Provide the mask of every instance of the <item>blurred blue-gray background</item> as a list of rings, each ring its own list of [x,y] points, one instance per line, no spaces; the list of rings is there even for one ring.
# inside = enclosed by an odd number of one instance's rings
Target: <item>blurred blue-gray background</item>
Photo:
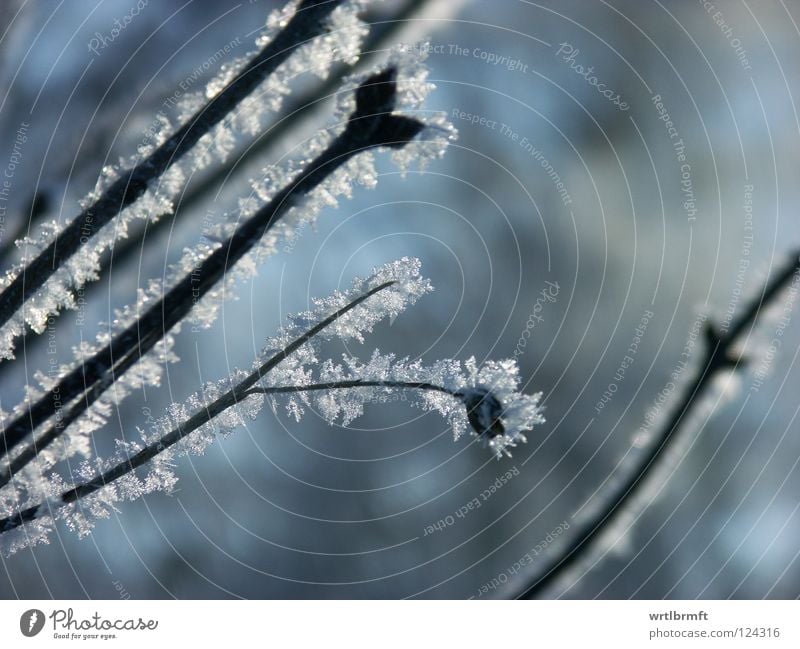
[[[284,316],[382,263],[404,256],[418,256],[437,291],[348,351],[366,356],[375,348],[422,360],[517,357],[525,391],[543,391],[547,419],[510,458],[498,462],[466,438],[455,443],[441,418],[395,403],[372,406],[347,430],[310,413],[300,423],[269,410],[200,456],[180,460],[177,490],[126,504],[84,541],[63,527],[51,543],[1,559],[0,594],[7,598],[272,598],[488,597],[523,586],[522,556],[542,563],[570,533],[577,513],[602,505],[605,489],[633,464],[680,393],[680,385],[662,401],[700,314],[728,323],[800,243],[798,212],[800,8],[792,2],[572,1],[475,0],[463,3],[432,2],[395,34],[395,44],[429,39],[430,79],[437,85],[425,108],[446,112],[460,135],[442,159],[404,176],[381,154],[377,189],[358,189],[259,269],[209,331],[181,333],[162,385],[129,397],[98,437],[98,448],[145,425],[147,409],[156,416],[207,381],[247,365]],[[793,598],[800,595],[800,427],[796,419],[800,317],[788,307],[789,324],[763,317],[746,345],[761,373],[741,372],[700,404],[669,460],[612,537],[550,594],[570,598]],[[105,34],[136,4],[131,0],[76,2],[4,2],[0,25],[2,160],[11,154],[20,127],[27,133],[15,170],[1,244],[25,217],[34,186],[47,193],[47,218],[70,219],[104,165],[130,153],[155,112],[186,76],[224,44],[235,42],[231,56],[245,55],[274,3],[195,0],[182,4],[149,2],[98,55],[87,49],[96,32]],[[157,237],[93,288],[82,325],[65,313],[57,329],[62,363],[74,342],[93,338],[98,326],[198,238],[204,215],[232,210],[252,177],[326,122],[328,104],[254,160],[239,165],[224,183],[191,205],[169,233]],[[12,408],[47,357],[47,348],[27,342],[25,353],[0,375],[3,409]],[[453,514],[510,470],[514,478],[462,519]],[[384,27],[403,2],[378,2],[368,19]],[[684,373],[700,359],[700,341]]]

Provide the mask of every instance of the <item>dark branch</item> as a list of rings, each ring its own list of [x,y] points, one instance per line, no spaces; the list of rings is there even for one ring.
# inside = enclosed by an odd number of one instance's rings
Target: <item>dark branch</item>
[[[242,73],[221,92],[212,99],[144,160],[127,170],[90,206],[78,215],[0,294],[0,326],[6,324],[29,297],[39,291],[65,260],[75,254],[89,237],[93,236],[120,212],[143,195],[150,182],[158,178],[197,143],[200,138],[207,133],[227,115],[301,45],[324,32],[326,19],[343,0],[303,0],[296,13],[282,31],[250,60]]]
[[[0,519],[0,533],[12,530],[31,520],[50,513],[52,508],[71,503],[100,489],[141,466],[226,410],[251,395],[257,393],[272,394],[313,390],[378,386],[396,388],[411,388],[436,390],[456,395],[450,390],[427,383],[415,383],[350,381],[302,386],[287,386],[271,388],[254,388],[255,383],[267,375],[269,371],[331,324],[372,296],[396,283],[392,281],[382,284],[363,294],[323,320],[269,359],[237,385],[191,417],[187,421],[132,456],[90,481],[64,491],[58,499],[19,510],[16,514]]]
[[[762,310],[783,290],[789,285],[792,279],[800,270],[800,252],[795,254],[787,265],[765,285],[760,295],[750,303],[728,331],[722,335],[707,325],[705,356],[695,377],[685,389],[671,416],[639,464],[624,481],[609,494],[607,507],[585,521],[577,529],[572,540],[559,553],[543,566],[532,565],[532,571],[525,580],[525,584],[512,595],[517,598],[531,599],[541,597],[551,585],[581,561],[597,537],[614,524],[615,519],[636,494],[638,488],[658,464],[670,447],[682,423],[698,402],[714,376],[721,370],[735,368],[745,364],[745,359],[740,359],[733,355],[736,344],[745,333],[749,334]]]
[[[24,453],[29,460],[59,436],[65,428],[90,407],[123,373],[129,369],[191,311],[195,303],[214,287],[232,265],[239,261],[289,209],[356,154],[379,146],[402,147],[424,128],[424,124],[408,118],[370,109],[361,100],[379,96],[365,91],[381,84],[390,87],[396,92],[394,67],[368,78],[357,90],[359,101],[344,131],[314,160],[310,162],[300,176],[277,193],[269,203],[240,225],[227,241],[204,260],[195,272],[188,274],[133,324],[115,336],[107,346],[62,378],[54,388],[8,424],[0,437],[0,453],[4,456],[38,427],[55,414],[57,419],[46,432],[38,437]],[[8,471],[0,475],[0,487],[8,483],[20,461],[15,459]],[[59,403],[69,404],[77,399],[64,416],[57,408]],[[385,109],[390,104],[383,98],[380,108]]]
[[[371,380],[355,379],[294,386],[254,387],[242,393],[243,397],[255,394],[281,394],[314,391],[361,388],[368,387],[380,387],[392,389],[416,389],[442,392],[461,399],[461,394],[447,388],[426,382],[414,382]]]

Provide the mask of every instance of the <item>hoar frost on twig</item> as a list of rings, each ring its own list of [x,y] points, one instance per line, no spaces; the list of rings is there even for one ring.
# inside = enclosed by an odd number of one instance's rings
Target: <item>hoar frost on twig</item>
[[[287,395],[286,411],[299,421],[307,406],[314,405],[327,421],[346,424],[362,414],[366,403],[379,400],[381,395],[394,390],[408,390],[423,409],[437,411],[446,418],[457,440],[469,428],[499,459],[510,448],[526,440],[524,432],[544,421],[539,404],[541,396],[520,394],[518,370],[514,361],[488,362],[480,368],[475,360],[443,360],[427,366],[420,361],[399,360],[375,350],[369,360],[363,363],[351,356],[344,356],[342,364],[320,359],[320,344],[329,338],[360,341],[381,320],[394,317],[431,290],[430,282],[419,275],[419,260],[405,258],[376,269],[368,279],[355,278],[351,289],[314,302],[314,309],[289,317],[288,324],[269,340],[250,372],[240,371],[219,382],[207,384],[201,392],[192,395],[182,404],[173,404],[151,433],[140,431],[142,442],[118,441],[118,451],[112,459],[87,461],[76,471],[78,484],[69,486],[59,474],[51,474],[34,489],[25,489],[26,503],[13,484],[0,491],[0,533],[4,534],[6,553],[47,540],[56,519],[62,519],[81,535],[91,532],[95,519],[108,517],[117,504],[159,490],[170,491],[177,480],[173,468],[176,455],[203,453],[219,434],[227,434],[249,419],[255,419],[268,397],[274,408],[280,395]],[[142,465],[148,468],[142,477],[133,472]]]
[[[133,156],[116,166],[107,165],[93,190],[81,202],[82,212],[64,227],[55,221],[44,225],[38,234],[20,241],[24,258],[0,280],[0,359],[14,357],[14,342],[27,325],[37,334],[45,330],[48,318],[65,308],[75,308],[75,290],[96,279],[102,253],[125,235],[133,219],[157,220],[160,215],[168,213],[190,174],[228,156],[238,139],[259,133],[265,115],[278,110],[289,91],[288,83],[293,77],[308,71],[324,78],[336,58],[355,62],[367,27],[358,19],[363,0],[294,0],[269,15],[266,27],[255,43],[260,50],[225,64],[202,92],[186,94],[178,103],[179,126],[173,126],[167,117],[159,112],[158,123]]]
[[[424,161],[441,155],[454,130],[438,114],[424,120],[395,112],[416,111],[432,86],[425,81],[426,70],[416,60],[400,54],[378,73],[351,78],[347,85],[356,89],[343,95],[338,112],[341,121],[331,132],[323,132],[309,144],[309,158],[300,168],[271,172],[256,188],[259,199],[249,198],[240,208],[239,219],[223,229],[224,242],[188,250],[163,283],[151,282],[149,291],[141,291],[139,302],[118,313],[111,331],[100,335],[96,346],[87,345],[77,350],[78,360],[44,385],[45,393],[35,392],[17,408],[0,437],[0,456],[11,453],[10,465],[0,469],[0,487],[35,457],[52,465],[64,451],[74,453],[88,446],[79,442],[99,426],[119,399],[146,381],[157,381],[163,361],[171,359],[172,338],[186,319],[207,327],[216,316],[220,300],[230,295],[235,280],[251,275],[262,258],[276,251],[279,237],[300,220],[313,218],[324,206],[334,204],[337,195],[349,195],[354,182],[374,187],[376,176],[370,149],[385,147],[391,149],[397,162],[404,168],[413,160]],[[49,428],[36,437],[36,444],[14,450],[32,431],[55,416]],[[54,450],[49,445],[66,431],[79,438]],[[414,141],[415,136],[430,126],[435,127],[426,141]],[[61,410],[51,397],[56,391],[65,409]],[[114,390],[103,396],[113,384]]]

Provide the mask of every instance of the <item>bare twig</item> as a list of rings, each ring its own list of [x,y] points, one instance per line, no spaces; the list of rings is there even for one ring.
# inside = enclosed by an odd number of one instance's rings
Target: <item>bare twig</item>
[[[423,382],[371,381],[345,381],[295,386],[266,387],[253,387],[255,383],[267,375],[272,369],[331,324],[372,296],[396,283],[392,281],[377,286],[330,315],[265,362],[233,388],[193,415],[187,421],[133,455],[92,480],[64,491],[58,498],[19,510],[16,514],[0,519],[0,533],[9,531],[41,516],[52,513],[53,509],[69,504],[95,492],[146,463],[229,408],[254,394],[273,394],[364,387],[379,387],[441,391],[459,398],[460,394],[443,387]]]
[[[101,258],[98,276],[103,277],[113,265],[119,266],[142,252],[145,242],[168,231],[183,218],[194,213],[193,209],[204,201],[235,171],[267,154],[278,140],[292,129],[313,110],[335,95],[345,76],[358,68],[365,68],[382,53],[398,32],[402,30],[408,21],[428,4],[431,0],[409,0],[390,20],[386,19],[373,25],[363,47],[364,54],[355,65],[341,63],[335,66],[325,81],[305,92],[287,98],[281,113],[266,130],[265,134],[228,163],[217,167],[198,181],[190,184],[176,208],[154,221],[147,220],[126,238],[117,240]],[[16,240],[25,234],[45,211],[41,209],[30,216],[30,223],[23,219],[17,232],[0,245],[0,261],[10,254]],[[12,346],[17,348],[25,336],[28,353],[35,346],[41,345],[48,339],[29,330],[16,338]],[[85,289],[84,299],[102,284],[98,282],[90,282]],[[0,363],[0,376],[12,367],[13,363]]]
[[[164,214],[156,221],[147,220],[124,239],[117,240],[101,257],[98,277],[104,277],[113,265],[119,266],[143,251],[144,243],[168,231],[183,218],[194,213],[193,209],[204,201],[225,182],[231,174],[268,153],[277,141],[292,129],[313,110],[335,95],[345,76],[358,68],[368,67],[388,46],[397,33],[402,30],[410,19],[424,8],[432,0],[410,0],[389,19],[373,24],[369,35],[363,45],[364,54],[354,66],[343,62],[335,66],[325,81],[302,93],[292,95],[286,101],[281,113],[265,131],[265,135],[258,138],[239,155],[232,157],[228,163],[215,167],[213,171],[190,183],[180,202],[173,211]],[[40,210],[28,220],[21,219],[20,229],[0,245],[0,261],[10,254],[14,246],[14,241],[24,235],[44,212]],[[12,347],[17,348],[25,335],[28,352],[35,345],[41,345],[46,338],[29,330],[15,339]],[[84,299],[102,284],[91,281],[85,288]],[[0,363],[0,375],[12,367],[12,363]]]
[[[227,115],[301,45],[326,31],[325,20],[344,0],[303,0],[295,14],[282,30],[250,60],[240,75],[189,119],[172,135],[145,159],[125,172],[90,206],[84,210],[29,264],[22,270],[0,294],[0,327],[6,323],[31,295],[39,291],[64,262],[76,253],[89,237],[93,236],[120,212],[143,195],[151,181],[158,178],[197,143],[200,138],[207,133]]]
[[[391,67],[368,78],[356,91],[356,107],[345,128],[318,157],[309,163],[303,173],[277,193],[269,203],[240,225],[227,241],[206,258],[192,274],[188,274],[133,324],[115,336],[109,344],[62,378],[54,388],[8,424],[0,437],[0,453],[4,456],[51,416],[56,415],[56,420],[45,433],[37,437],[24,453],[31,458],[58,437],[68,425],[89,408],[123,373],[129,369],[193,309],[195,303],[214,287],[232,265],[239,261],[288,210],[358,152],[382,146],[396,148],[403,147],[425,127],[415,119],[392,114],[396,104],[396,69]],[[0,487],[7,484],[19,463],[16,458],[8,471],[0,475]],[[60,403],[68,404],[77,399],[64,418],[58,407]]]
[[[706,327],[706,346],[704,358],[695,377],[686,387],[672,414],[637,467],[608,496],[608,505],[589,518],[577,527],[573,539],[548,562],[542,566],[532,563],[530,573],[519,580],[524,584],[510,595],[517,598],[530,599],[542,597],[548,588],[582,560],[598,537],[613,525],[628,503],[634,498],[643,482],[654,470],[672,444],[682,423],[698,402],[716,374],[725,369],[736,369],[747,361],[735,355],[735,348],[742,335],[750,333],[761,311],[783,290],[789,285],[792,279],[800,270],[800,250],[787,265],[765,285],[760,295],[750,303],[725,334],[718,333],[709,323]]]
[[[395,389],[415,389],[442,392],[458,398],[462,397],[461,393],[444,387],[426,382],[416,382],[355,379],[294,386],[282,386],[254,387],[242,393],[243,397],[255,394],[281,394],[314,391],[361,388],[366,387],[381,387]]]

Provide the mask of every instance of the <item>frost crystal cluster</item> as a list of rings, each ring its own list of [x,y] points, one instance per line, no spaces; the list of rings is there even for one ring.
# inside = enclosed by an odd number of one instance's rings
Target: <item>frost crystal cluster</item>
[[[403,172],[415,161],[421,167],[441,155],[456,133],[443,115],[424,112],[422,103],[432,88],[419,54],[428,47],[397,49],[379,69],[347,78],[338,92],[333,124],[308,140],[295,153],[251,181],[251,191],[173,265],[141,288],[134,302],[115,311],[112,323],[102,324],[94,342],[85,341],[73,349],[73,361],[36,373],[37,386],[26,386],[26,398],[9,413],[0,411],[0,547],[6,554],[47,541],[58,519],[82,536],[90,532],[98,518],[108,518],[120,503],[174,488],[176,459],[185,453],[200,454],[216,439],[255,417],[267,403],[277,413],[279,405],[297,422],[311,408],[329,422],[348,424],[363,413],[367,403],[381,403],[394,391],[404,390],[416,406],[442,414],[458,440],[468,429],[498,458],[526,439],[524,433],[542,420],[539,395],[520,394],[518,370],[513,361],[488,362],[441,360],[431,364],[375,350],[363,360],[348,354],[337,360],[323,357],[322,346],[327,340],[362,342],[380,320],[395,317],[431,290],[416,259],[404,258],[375,269],[369,277],[354,279],[351,288],[314,301],[308,310],[294,315],[267,343],[249,370],[237,370],[171,406],[134,439],[119,440],[111,457],[94,456],[92,438],[127,395],[146,385],[158,385],[166,362],[174,362],[173,343],[185,321],[204,328],[213,324],[223,300],[233,295],[236,282],[254,276],[262,262],[342,197],[350,197],[355,186],[375,187],[377,179],[372,150],[388,148]],[[170,211],[188,176],[223,159],[263,129],[265,115],[278,110],[295,77],[308,71],[323,78],[335,60],[356,61],[367,28],[357,19],[363,0],[295,0],[269,17],[265,32],[257,38],[258,53],[227,63],[202,92],[186,96],[177,104],[176,125],[160,114],[132,157],[104,170],[96,188],[80,203],[84,212],[69,225],[46,224],[38,235],[21,241],[22,259],[0,282],[0,358],[13,358],[14,339],[27,327],[40,334],[61,310],[75,306],[75,293],[98,275],[101,254],[126,233],[133,219],[153,220]],[[173,152],[192,120],[206,112],[217,116],[197,130],[171,164],[163,166],[163,152]],[[293,43],[264,75],[248,76],[260,59],[287,43]],[[77,223],[100,210],[96,231],[81,233],[81,245],[74,249]],[[63,258],[55,256],[53,243],[64,249]],[[313,19],[297,20],[308,9]],[[51,261],[50,273],[38,272]],[[195,274],[202,286],[195,292]]]
[[[117,440],[117,452],[112,458],[87,460],[70,469],[71,485],[47,463],[28,466],[0,491],[0,538],[7,553],[47,540],[56,519],[62,519],[81,536],[90,532],[96,519],[109,517],[121,501],[133,500],[154,491],[171,491],[177,480],[174,471],[176,457],[189,453],[200,454],[216,439],[257,416],[267,399],[274,410],[281,398],[289,415],[298,421],[308,407],[315,407],[327,421],[347,424],[363,413],[366,402],[379,403],[391,390],[408,390],[419,407],[440,412],[451,426],[456,440],[472,425],[472,434],[481,438],[497,457],[525,439],[524,432],[543,420],[539,404],[540,394],[530,396],[519,393],[518,369],[514,361],[489,362],[480,367],[473,358],[466,361],[443,360],[427,365],[375,351],[365,363],[346,354],[340,363],[321,359],[320,346],[328,339],[363,341],[379,321],[394,317],[433,289],[428,280],[420,276],[420,263],[417,259],[404,258],[375,269],[368,278],[355,278],[350,289],[313,301],[311,309],[289,316],[287,324],[269,339],[250,371],[238,370],[222,381],[207,383],[202,390],[175,404],[146,431],[139,429],[140,441]],[[133,471],[138,454],[152,450],[140,475]],[[14,516],[26,510],[32,515],[23,525],[13,523]],[[75,491],[100,479],[95,488],[76,498]],[[223,408],[218,405],[231,395],[235,395]]]
[[[72,257],[64,261],[39,291],[29,297],[22,306],[0,329],[0,358],[13,358],[15,338],[22,334],[26,325],[39,335],[46,330],[49,316],[62,310],[77,308],[76,291],[89,282],[97,279],[102,254],[118,240],[127,236],[129,225],[136,219],[153,221],[174,210],[174,201],[192,174],[226,158],[241,143],[262,130],[266,116],[279,110],[294,78],[308,71],[324,78],[333,63],[339,60],[352,63],[358,58],[361,42],[368,29],[357,17],[364,4],[362,0],[349,0],[334,9],[329,18],[327,31],[317,38],[310,39],[300,47],[219,123],[201,137],[196,145],[151,183],[142,196],[95,233],[90,221],[80,235],[86,239]],[[138,145],[136,154],[104,168],[95,188],[80,201],[81,209],[87,209],[99,199],[125,172],[144,160],[238,75],[255,52],[225,64],[203,91],[185,95],[177,103],[176,127],[166,115],[160,113]],[[55,220],[42,226],[37,234],[20,240],[21,258],[0,280],[0,292],[25,272],[27,265],[61,235],[64,225]],[[295,0],[285,7],[272,13],[256,42],[260,49],[275,39],[301,2]]]
[[[295,181],[309,160],[322,153],[336,135],[341,133],[354,106],[352,90],[369,77],[369,73],[350,77],[337,109],[334,128],[323,131],[303,149],[304,159],[265,169],[263,180],[253,182],[254,194],[241,202],[240,209],[233,211],[211,237],[184,251],[181,260],[167,269],[163,277],[151,280],[145,289],[140,289],[137,302],[116,311],[114,320],[102,328],[94,343],[85,342],[74,349],[74,363],[36,375],[39,387],[29,387],[26,400],[15,407],[12,414],[16,418],[23,417],[31,404],[46,395],[60,380],[103,349],[116,336],[136,323],[137,319],[180,282],[194,273],[222,244],[214,242],[231,236],[241,222],[268,204],[279,190]],[[339,195],[350,197],[354,183],[374,188],[377,176],[371,151],[363,151],[318,184],[302,203],[292,206],[279,222],[269,230],[237,264],[226,270],[223,279],[199,299],[195,300],[188,321],[199,327],[209,327],[214,322],[222,300],[235,295],[234,286],[237,281],[253,277],[259,265],[269,256],[278,251],[280,240],[293,235],[301,225],[312,221],[325,206],[336,206]],[[175,337],[182,327],[180,322],[163,336],[153,349],[143,354],[134,367],[116,377],[112,388],[103,394],[73,425],[66,427],[57,444],[50,445],[38,454],[40,469],[48,469],[57,462],[79,454],[88,457],[90,450],[90,435],[104,425],[114,408],[130,393],[146,385],[159,385],[165,363],[178,360],[172,350]],[[432,86],[425,81],[426,69],[406,55],[399,54],[391,60],[397,67],[397,113],[417,111]],[[430,133],[425,141],[411,143],[404,148],[410,148],[421,164],[441,154],[455,132],[439,115],[426,120]],[[338,329],[347,326],[347,317],[334,326]],[[302,398],[290,400],[292,407],[298,408]],[[406,168],[409,158],[401,157],[397,160]]]

